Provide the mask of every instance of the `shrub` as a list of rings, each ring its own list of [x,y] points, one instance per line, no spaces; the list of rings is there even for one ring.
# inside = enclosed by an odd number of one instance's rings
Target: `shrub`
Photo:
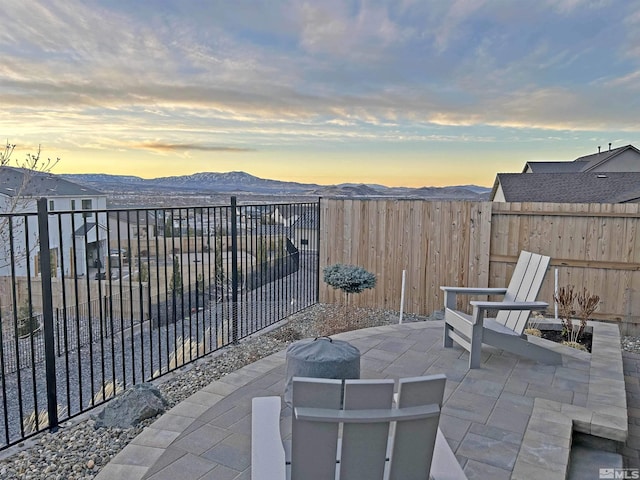
[[[32,314],[32,310],[27,299],[27,301],[18,309],[17,333],[19,337],[26,337],[31,335],[35,333],[40,329],[40,325],[37,316]]]
[[[173,294],[178,296],[182,295],[183,289],[183,284],[182,279],[180,262],[177,256],[174,256],[173,261],[173,270],[171,279],[170,284],[170,288]]]
[[[577,295],[577,302],[580,309],[578,313],[582,323],[586,326],[586,322],[598,306],[600,299],[598,295],[591,295],[586,288],[583,288],[583,292],[578,294]]]
[[[140,264],[139,279],[142,282],[148,282],[149,280],[149,268],[148,263],[144,262]]]
[[[376,284],[376,279],[375,275],[358,266],[339,264],[334,264],[323,269],[323,278],[326,283],[335,289],[341,289],[345,294],[346,300],[340,316],[332,318],[326,320],[326,324],[323,330],[323,335],[327,335],[358,328],[354,326],[361,323],[361,318],[362,313],[356,309],[349,309],[349,299],[351,294],[356,294],[368,289],[374,288]]]
[[[376,284],[376,278],[374,274],[367,271],[361,267],[351,265],[337,264],[325,267],[323,271],[323,278],[326,283],[335,289],[340,289],[348,295],[354,293],[360,293],[364,290],[374,288]]]
[[[563,329],[566,333],[570,345],[578,342],[586,326],[587,321],[591,315],[596,309],[599,303],[599,296],[590,294],[585,287],[581,293],[574,293],[574,286],[570,285],[569,286],[560,288],[557,295],[554,295],[554,300],[558,303],[558,307],[563,324]],[[580,326],[574,325],[571,318],[577,315],[580,319]],[[576,311],[574,305],[577,301],[580,310]]]

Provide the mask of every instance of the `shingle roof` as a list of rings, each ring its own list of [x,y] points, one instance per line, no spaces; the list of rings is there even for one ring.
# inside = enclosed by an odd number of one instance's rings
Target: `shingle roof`
[[[577,158],[574,162],[583,162],[585,163],[580,171],[587,172],[599,165],[612,158],[622,153],[627,150],[631,149],[635,151],[640,154],[640,151],[632,145],[627,145],[625,146],[616,148],[598,153],[585,156]]]
[[[10,197],[19,196],[29,197],[52,196],[87,196],[104,195],[103,192],[71,182],[51,173],[29,171],[24,169],[5,166],[0,168],[0,193]]]
[[[640,172],[626,172],[596,173],[582,172],[580,173],[541,173],[519,174],[508,173],[498,174],[497,177],[507,202],[541,202],[564,203],[615,203],[636,202],[640,197]]]
[[[524,173],[528,166],[532,173],[558,173],[581,172],[588,172],[612,158],[617,156],[628,150],[633,150],[640,155],[640,150],[636,149],[633,145],[628,145],[605,151],[580,157],[572,161],[553,161],[527,162],[523,172]]]
[[[532,171],[529,173],[562,173],[579,172],[584,166],[584,164],[580,162],[570,161],[542,161],[538,162],[527,162],[525,171],[527,166]]]
[[[74,235],[78,237],[83,236],[87,234],[94,228],[96,224],[93,222],[88,222],[84,224],[83,224],[79,227],[78,227],[74,233]]]
[[[293,226],[296,228],[318,229],[319,213],[316,208],[312,210],[307,210],[294,222]]]

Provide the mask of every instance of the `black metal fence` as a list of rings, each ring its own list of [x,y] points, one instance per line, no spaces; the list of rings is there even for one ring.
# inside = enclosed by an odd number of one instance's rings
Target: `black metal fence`
[[[151,380],[269,326],[318,301],[319,203],[238,205],[233,197],[230,205],[151,209],[101,210],[60,209],[49,199],[39,199],[37,213],[0,214],[0,230],[7,237],[0,240],[0,450],[108,401],[114,393],[136,383]]]

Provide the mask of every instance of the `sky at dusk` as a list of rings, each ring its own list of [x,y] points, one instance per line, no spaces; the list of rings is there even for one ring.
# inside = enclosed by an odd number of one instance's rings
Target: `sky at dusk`
[[[327,184],[347,182],[410,186],[491,185],[497,172],[520,172],[527,160],[571,160],[607,148],[640,143],[640,6],[639,0],[407,0],[385,1],[315,0],[214,1],[190,0],[3,0],[0,24],[0,138],[17,145],[14,157],[19,158],[41,146],[44,156],[61,158],[53,173],[109,173],[152,177],[241,170],[263,178]]]

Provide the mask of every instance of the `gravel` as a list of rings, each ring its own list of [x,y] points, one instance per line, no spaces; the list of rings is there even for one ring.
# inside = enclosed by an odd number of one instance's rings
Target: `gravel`
[[[628,352],[640,354],[640,336],[624,336],[621,338],[621,342],[623,350]]]
[[[109,461],[155,419],[149,419],[130,429],[102,428],[96,429],[91,415],[86,414],[63,424],[57,433],[44,433],[0,453],[0,477],[4,480],[14,479],[27,480],[92,480]],[[318,304],[290,317],[285,325],[242,342],[238,345],[226,348],[164,377],[157,385],[171,406],[178,403],[217,379],[245,365],[283,349],[292,341],[333,333],[343,325],[334,319],[349,318],[347,329],[361,328],[398,322],[398,312],[351,309],[348,316],[336,306]],[[640,337],[623,336],[622,343],[623,350],[640,354]],[[405,321],[417,321],[441,318],[438,312],[430,317],[405,315]]]

